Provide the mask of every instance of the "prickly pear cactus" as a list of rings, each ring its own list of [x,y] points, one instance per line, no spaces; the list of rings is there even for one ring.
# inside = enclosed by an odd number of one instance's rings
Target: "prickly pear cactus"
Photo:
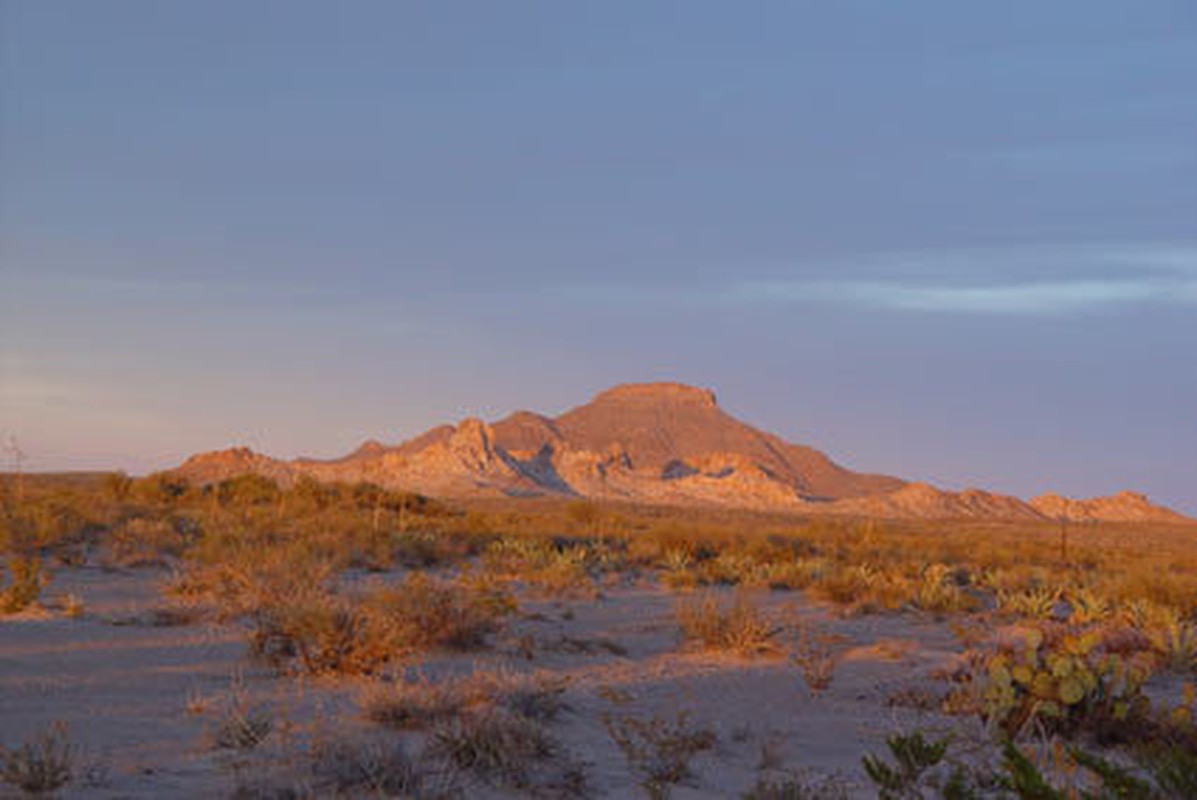
[[[1106,725],[1124,720],[1133,714],[1145,713],[1149,705],[1140,688],[1150,673],[1149,661],[1135,657],[1128,658],[1103,651],[1100,637],[1095,630],[1047,631],[1043,628],[1029,628],[1021,632],[1021,641],[989,657],[981,682],[981,712],[984,719],[1013,739],[1031,720],[1038,719],[1049,729],[1065,733],[1073,732],[1087,725]]]

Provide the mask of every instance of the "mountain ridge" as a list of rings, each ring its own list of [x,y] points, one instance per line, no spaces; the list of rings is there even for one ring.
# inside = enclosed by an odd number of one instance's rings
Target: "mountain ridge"
[[[555,417],[519,410],[491,424],[471,416],[454,425],[441,425],[392,446],[370,439],[341,458],[280,460],[240,447],[194,455],[172,472],[204,485],[250,471],[287,484],[306,474],[320,481],[369,481],[386,487],[445,497],[506,496],[561,496],[673,505],[700,505],[913,519],[971,518],[976,519],[1160,522],[1196,522],[1132,492],[1080,500],[1047,493],[1027,501],[978,489],[955,492],[890,476],[854,472],[809,445],[791,443],[730,416],[719,405],[713,390],[676,383],[621,384],[598,393],[589,401]]]

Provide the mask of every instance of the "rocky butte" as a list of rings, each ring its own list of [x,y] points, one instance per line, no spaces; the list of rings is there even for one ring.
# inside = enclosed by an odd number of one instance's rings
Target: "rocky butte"
[[[284,462],[241,447],[192,456],[173,472],[202,485],[246,473],[262,474],[286,485],[305,474],[321,481],[368,481],[387,487],[443,497],[516,496],[560,496],[672,505],[705,505],[770,510],[919,519],[948,518],[1193,523],[1190,519],[1130,492],[1079,501],[1048,493],[1028,501],[975,489],[953,492],[888,476],[853,472],[812,447],[790,443],[733,418],[721,409],[712,391],[672,382],[619,385],[554,418],[522,410],[492,424],[473,418],[437,427],[396,446],[369,441],[342,458],[331,460],[301,458]]]

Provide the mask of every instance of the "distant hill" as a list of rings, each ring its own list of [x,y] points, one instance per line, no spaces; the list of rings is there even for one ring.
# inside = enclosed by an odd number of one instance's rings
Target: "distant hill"
[[[453,425],[441,425],[396,446],[369,440],[344,457],[332,460],[299,459],[284,461],[241,448],[198,454],[173,471],[196,483],[209,483],[252,471],[286,484],[305,474],[318,480],[365,481],[435,496],[464,497],[493,495],[578,497],[679,505],[702,505],[915,519],[950,518],[1037,520],[1047,519],[1155,522],[1192,521],[1133,492],[1086,500],[1072,500],[1049,494],[1027,501],[974,489],[955,493],[893,477],[853,472],[812,447],[790,443],[733,418],[720,408],[712,391],[676,383],[622,384],[599,394],[589,402],[553,418],[522,410],[490,425],[474,417]]]

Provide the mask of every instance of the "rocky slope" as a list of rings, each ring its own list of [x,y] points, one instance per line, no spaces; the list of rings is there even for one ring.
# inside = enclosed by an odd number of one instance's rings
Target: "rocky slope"
[[[738,421],[722,410],[711,391],[674,383],[626,384],[600,393],[590,402],[552,418],[521,410],[492,425],[470,418],[454,426],[442,425],[395,447],[372,441],[336,460],[298,459],[284,462],[241,448],[196,455],[175,471],[197,483],[210,483],[247,472],[264,474],[286,485],[303,473],[323,481],[369,481],[388,487],[447,497],[549,495],[670,504],[719,506],[902,518],[983,518],[1023,520],[1050,519],[1177,522],[1187,519],[1131,493],[1088,500],[1071,500],[1048,494],[1028,502],[974,489],[954,493],[892,477],[852,472],[814,448],[790,443]]]
[[[1049,518],[1076,521],[1158,522],[1167,523],[1185,523],[1193,520],[1169,509],[1152,503],[1143,494],[1124,491],[1111,496],[1077,500],[1068,498],[1052,493],[1041,495],[1030,500],[1028,504],[1041,514]]]

